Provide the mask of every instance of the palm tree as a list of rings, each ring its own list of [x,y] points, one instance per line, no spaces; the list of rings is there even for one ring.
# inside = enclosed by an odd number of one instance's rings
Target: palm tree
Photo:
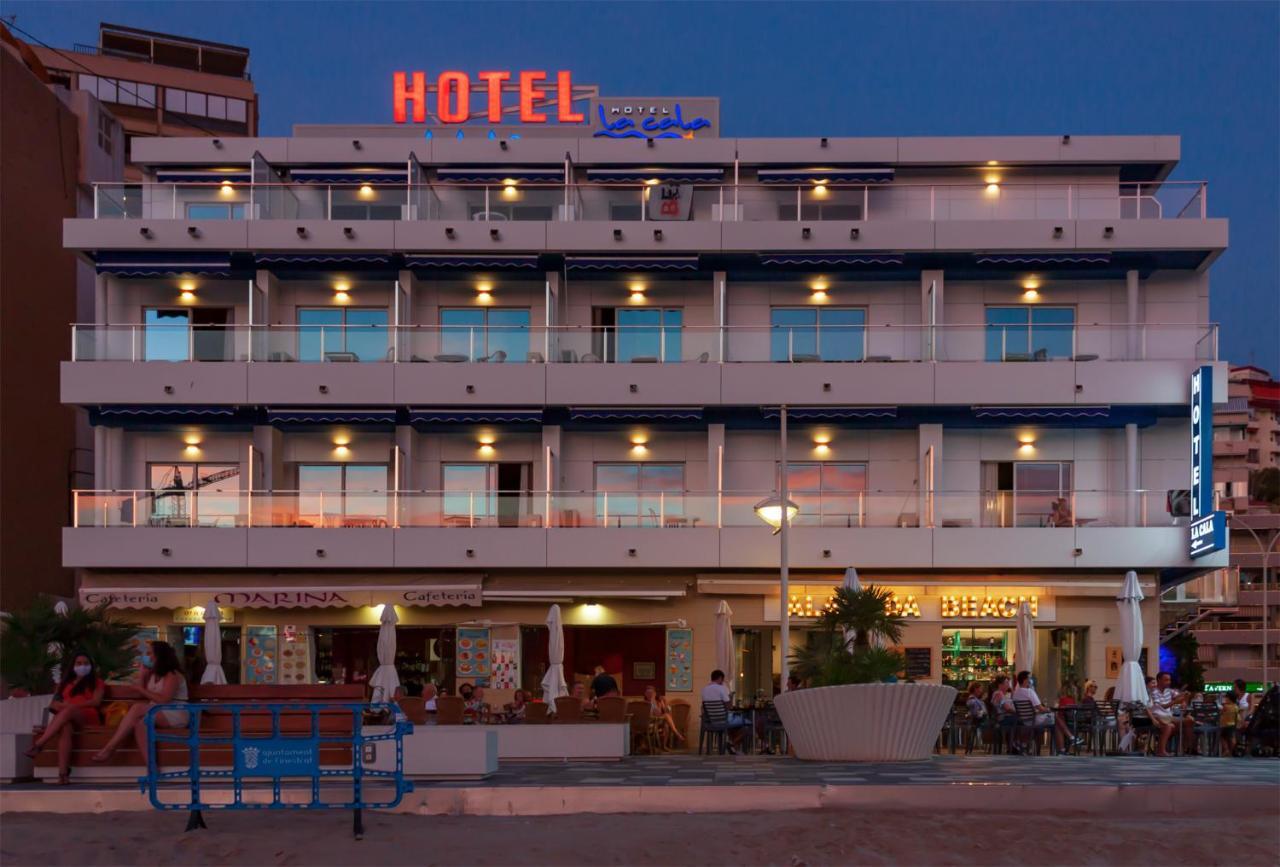
[[[902,638],[903,619],[891,612],[889,605],[892,593],[872,585],[859,590],[841,588],[836,591],[831,602],[818,621],[819,629],[810,635],[809,643],[792,654],[792,666],[797,675],[812,686],[823,686],[880,682],[891,678],[904,667],[900,652],[875,645],[872,640],[877,636],[896,645]]]
[[[852,635],[851,645],[854,650],[866,650],[872,647],[873,636],[878,636],[893,644],[900,643],[904,619],[892,613],[889,607],[893,594],[886,589],[870,585],[859,591],[843,588],[837,589],[827,609],[820,618],[820,625],[833,632],[839,630],[843,633]]]
[[[10,687],[25,690],[33,694],[48,694],[54,689],[52,668],[60,664],[64,673],[69,670],[76,652],[90,654],[103,678],[119,677],[130,673],[134,660],[132,643],[140,625],[118,618],[105,604],[91,609],[72,608],[64,615],[57,613],[54,601],[48,596],[38,596],[28,608],[3,615],[0,625],[0,674]]]

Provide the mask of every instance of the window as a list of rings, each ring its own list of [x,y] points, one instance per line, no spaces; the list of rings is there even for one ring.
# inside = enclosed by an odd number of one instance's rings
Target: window
[[[859,527],[863,524],[867,471],[866,463],[805,462],[788,464],[788,497],[800,508],[792,522],[795,525],[814,525],[832,527]]]
[[[98,117],[98,146],[105,154],[109,156],[113,154],[114,135],[116,125],[114,119],[105,112],[101,112]]]
[[[203,116],[207,114],[207,98],[205,94],[193,92],[187,92],[186,99],[186,113],[193,115]]]
[[[144,347],[143,358],[147,361],[189,361],[189,339],[190,311],[183,309],[169,309],[149,308],[144,311]]]
[[[208,95],[207,110],[209,118],[222,119],[226,119],[226,98],[221,96]]]
[[[639,308],[621,308],[616,311],[617,335],[617,350],[616,357],[619,362],[648,361],[681,361],[681,332],[683,311],[679,309]]]
[[[859,308],[804,307],[800,308],[775,308],[771,310],[771,361],[861,361],[864,357],[864,343],[866,310]]]
[[[241,512],[239,492],[240,468],[238,464],[209,464],[182,462],[148,464],[149,506],[145,513],[148,524],[155,526],[236,526]]]
[[[1060,359],[1071,360],[1074,355],[1074,309],[1031,306],[987,307],[986,312],[986,361],[1042,361]]]
[[[330,193],[330,218],[334,220],[401,220],[402,208],[406,200],[406,188],[402,185],[387,185],[367,184],[357,188],[345,187],[333,187]]]
[[[531,520],[531,504],[529,494],[533,465],[526,463],[463,463],[442,465],[443,505],[443,524],[452,527],[535,525]]]
[[[246,108],[247,104],[245,100],[231,98],[227,98],[227,120],[244,123],[247,119],[247,115]]]
[[[1074,526],[1073,490],[1072,477],[1073,466],[1071,462],[1028,461],[1024,462],[982,462],[983,527],[1051,527]]]
[[[527,361],[529,346],[530,311],[526,308],[475,308],[443,308],[440,313],[441,331],[441,354],[452,359],[511,363]]]
[[[609,219],[612,221],[639,221],[642,217],[642,205],[638,203],[618,202],[612,200],[609,204]]]
[[[155,85],[142,83],[135,84],[137,96],[137,104],[142,107],[153,108],[157,107]]]
[[[305,464],[298,467],[299,511],[299,523],[314,526],[341,527],[384,527],[389,525],[388,490],[389,469],[386,464]]]
[[[181,113],[186,113],[186,91],[175,88],[165,88],[165,110],[170,112]]]
[[[389,352],[388,313],[384,308],[327,307],[323,308],[304,308],[298,310],[299,336],[299,356],[301,361],[353,361],[374,362],[386,360]]]
[[[197,220],[240,220],[245,219],[245,203],[227,202],[185,202],[186,219]]]
[[[596,505],[597,519],[602,525],[611,527],[630,526],[658,527],[668,525],[672,519],[681,519],[684,514],[684,464],[620,463],[616,464],[597,464],[595,468]]]

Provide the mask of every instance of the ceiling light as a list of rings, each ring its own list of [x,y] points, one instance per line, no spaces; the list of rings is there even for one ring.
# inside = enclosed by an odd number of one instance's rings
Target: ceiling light
[[[234,190],[232,184],[229,180],[222,180],[220,187],[220,194],[224,196],[229,196],[234,194]]]
[[[988,160],[987,163],[988,166],[996,166],[1000,163],[996,160]]]
[[[645,181],[646,185],[651,186],[657,186],[661,181],[657,178],[650,178]]]
[[[814,195],[818,197],[823,197],[827,194],[828,190],[825,182],[817,182],[814,187],[813,190]]]
[[[372,198],[374,195],[374,188],[369,184],[362,184],[359,188],[358,193],[361,198]]]

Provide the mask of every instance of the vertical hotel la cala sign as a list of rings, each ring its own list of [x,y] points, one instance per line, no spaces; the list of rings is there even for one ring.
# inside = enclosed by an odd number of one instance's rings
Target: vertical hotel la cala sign
[[[427,124],[425,135],[431,138],[432,128],[451,127],[455,138],[466,138],[469,131],[497,139],[499,132],[491,127],[485,134],[485,125],[503,126],[502,136],[517,139],[522,135],[512,129],[556,129],[559,134],[619,139],[691,139],[699,135],[714,136],[718,125],[718,99],[703,97],[667,98],[600,98],[597,86],[575,84],[570,70],[488,70],[474,74],[450,70],[430,78],[424,71],[394,71],[392,85],[393,119],[398,124]]]
[[[1214,487],[1212,471],[1212,459],[1213,367],[1205,365],[1198,368],[1191,376],[1191,520],[1189,532],[1189,557],[1197,558],[1222,550],[1226,544],[1225,512],[1214,509]]]

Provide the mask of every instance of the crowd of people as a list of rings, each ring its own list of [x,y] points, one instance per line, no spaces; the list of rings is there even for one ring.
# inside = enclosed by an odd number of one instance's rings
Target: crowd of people
[[[971,726],[978,730],[986,729],[1008,746],[1010,752],[1017,754],[1033,749],[1031,740],[1039,730],[1052,731],[1056,748],[1061,753],[1084,742],[1086,733],[1078,724],[1079,714],[1075,709],[1093,712],[1087,718],[1098,720],[1098,683],[1090,678],[1078,687],[1068,682],[1061,685],[1056,709],[1045,704],[1037,693],[1030,671],[1019,671],[1012,681],[1006,674],[997,674],[989,683],[971,682],[966,692],[965,706]],[[1170,756],[1169,747],[1176,734],[1183,754],[1197,754],[1201,747],[1195,731],[1197,722],[1191,708],[1211,705],[1217,724],[1218,754],[1234,755],[1253,708],[1245,680],[1235,680],[1231,690],[1207,695],[1173,688],[1170,672],[1162,672],[1146,681],[1149,700],[1145,703],[1122,703],[1114,717],[1119,752],[1134,752],[1143,729],[1149,727],[1155,756]],[[1030,705],[1032,718],[1026,719],[1019,715],[1018,704]],[[1114,688],[1109,688],[1104,701],[1112,701]]]

